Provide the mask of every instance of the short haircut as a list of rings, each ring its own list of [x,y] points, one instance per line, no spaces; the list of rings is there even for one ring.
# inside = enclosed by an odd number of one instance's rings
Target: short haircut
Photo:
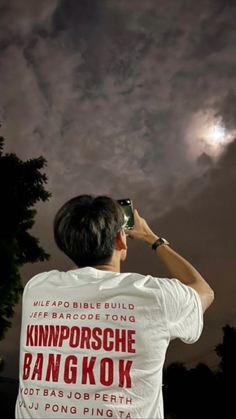
[[[125,219],[123,211],[121,207],[117,201],[108,196],[79,195],[66,202],[58,211],[54,219],[54,238],[56,243],[60,250],[64,252],[78,267],[93,266],[108,263],[111,259],[114,250],[115,238],[119,230],[123,228],[125,223]]]

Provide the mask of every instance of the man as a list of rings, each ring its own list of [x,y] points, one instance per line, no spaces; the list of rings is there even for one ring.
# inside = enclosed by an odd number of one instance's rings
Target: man
[[[124,230],[124,214],[119,204],[110,197],[83,195],[74,198],[65,203],[56,215],[54,222],[54,235],[57,245],[78,267],[63,273],[55,270],[38,274],[27,283],[24,291],[21,336],[20,361],[20,384],[16,407],[16,418],[96,418],[100,417],[131,418],[148,418],[163,419],[162,371],[167,348],[172,339],[179,338],[186,343],[195,343],[201,335],[203,324],[203,313],[213,302],[214,292],[193,266],[171,248],[167,241],[152,231],[145,220],[134,210],[134,229]],[[120,273],[120,265],[127,257],[127,237],[138,239],[151,246],[156,254],[165,265],[172,279],[162,278],[130,272]]]

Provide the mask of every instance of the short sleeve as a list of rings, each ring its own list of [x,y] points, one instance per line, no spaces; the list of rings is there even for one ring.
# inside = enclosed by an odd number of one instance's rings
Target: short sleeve
[[[167,325],[170,335],[170,339],[180,338],[183,342],[188,344],[195,343],[199,338],[202,332],[203,326],[203,311],[200,297],[196,290],[184,284],[177,279],[170,279],[160,278],[161,280],[160,286],[162,294],[164,308]]]

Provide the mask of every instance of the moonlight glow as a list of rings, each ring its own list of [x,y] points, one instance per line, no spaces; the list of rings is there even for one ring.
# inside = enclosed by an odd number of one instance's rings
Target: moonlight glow
[[[213,111],[211,110],[206,112],[198,111],[192,118],[187,129],[186,136],[185,138],[188,145],[189,154],[197,156],[205,152],[206,153],[213,157],[217,157],[222,151],[225,145],[233,140],[235,132],[231,132],[226,129],[221,117],[216,118]]]
[[[221,143],[224,142],[227,136],[227,133],[225,129],[222,125],[218,124],[215,124],[210,127],[206,133],[206,141],[212,144],[212,145],[216,145],[216,146]]]

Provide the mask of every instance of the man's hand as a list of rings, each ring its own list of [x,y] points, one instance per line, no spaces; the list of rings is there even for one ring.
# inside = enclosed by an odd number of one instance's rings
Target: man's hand
[[[151,229],[148,225],[145,219],[139,216],[137,209],[134,209],[134,228],[130,229],[125,229],[125,233],[129,238],[142,240],[150,244],[152,244],[159,238]]]

